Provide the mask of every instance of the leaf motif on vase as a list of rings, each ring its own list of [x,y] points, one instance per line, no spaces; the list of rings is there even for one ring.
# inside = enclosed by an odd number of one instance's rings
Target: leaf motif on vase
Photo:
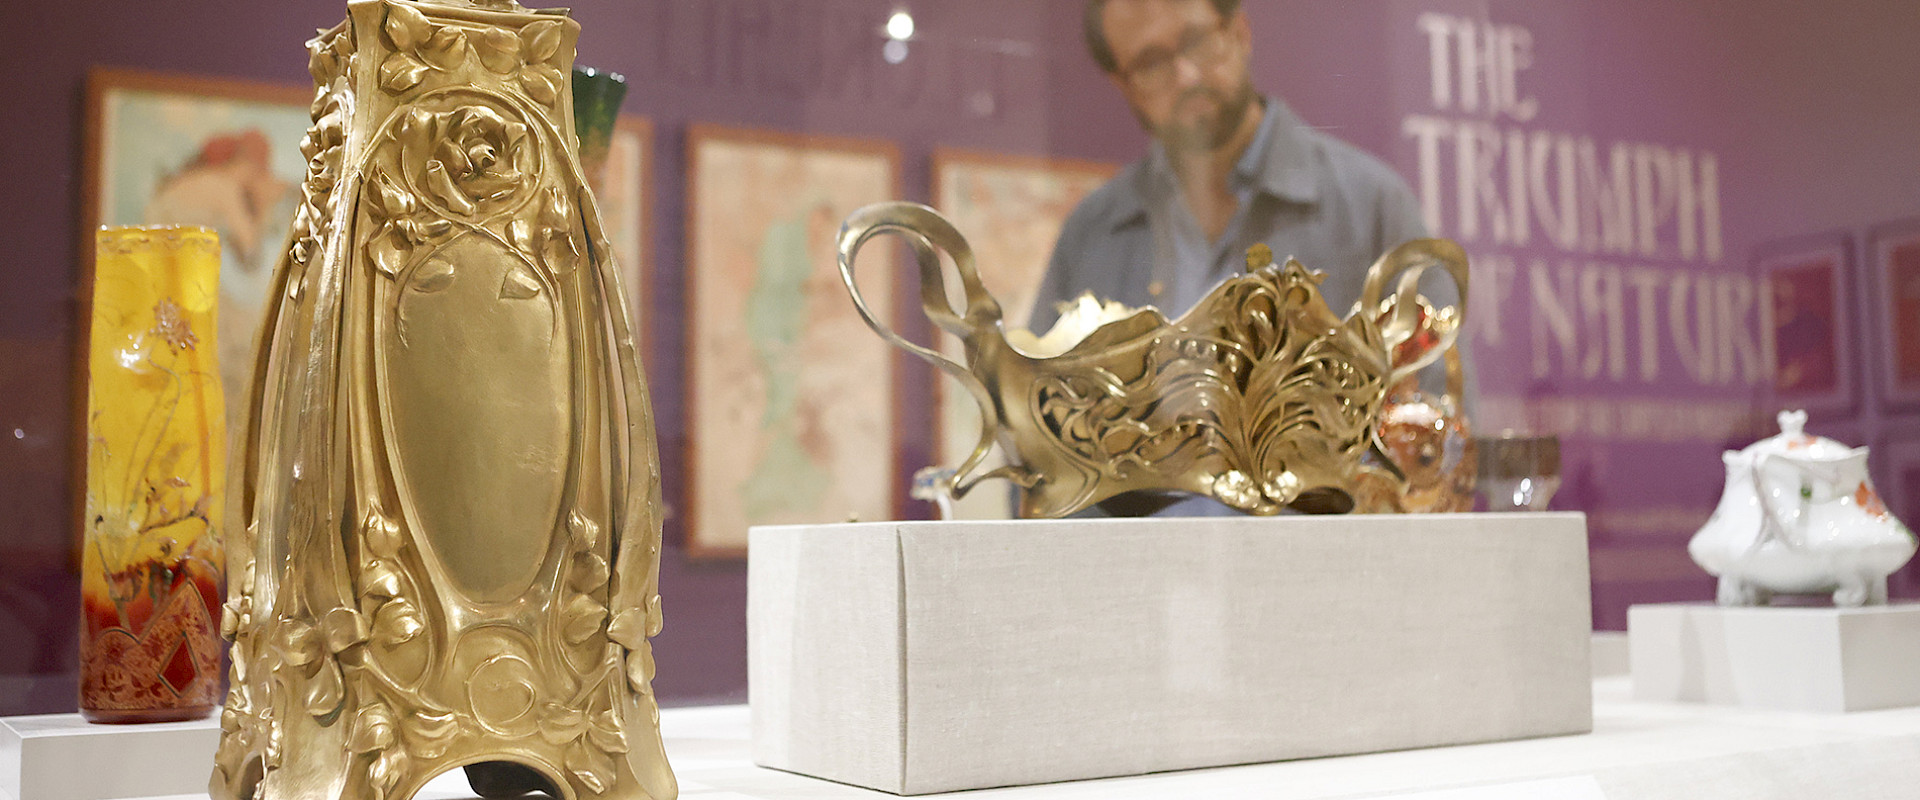
[[[317,718],[329,717],[341,709],[344,699],[344,688],[342,675],[338,664],[330,658],[321,662],[320,669],[308,679],[303,699],[305,711],[310,715]]]
[[[369,637],[369,627],[365,617],[350,608],[337,608],[328,612],[323,621],[323,627],[329,650],[337,654],[366,641]]]
[[[576,592],[593,592],[605,586],[611,577],[610,568],[605,558],[593,553],[581,553],[574,556],[574,562],[569,578],[569,584]]]
[[[521,47],[521,38],[513,33],[502,28],[491,27],[480,32],[480,36],[474,45],[483,66],[494,73],[502,75],[508,74],[518,65]]]
[[[582,644],[601,631],[607,616],[607,608],[586,595],[576,595],[568,602],[563,617],[563,637],[570,644]]]
[[[520,36],[522,48],[528,64],[540,64],[550,61],[558,54],[562,41],[562,23],[551,20],[544,20],[528,24],[521,29]]]
[[[393,647],[412,640],[424,630],[425,626],[417,609],[410,601],[403,598],[391,600],[382,605],[376,614],[371,636],[385,646]]]
[[[435,68],[444,72],[451,72],[460,68],[465,62],[470,49],[466,35],[460,28],[448,25],[438,28],[420,50],[421,57]]]
[[[357,709],[346,742],[348,750],[355,753],[373,753],[392,747],[396,740],[396,724],[391,710],[383,703],[378,702]]]
[[[424,79],[429,68],[428,65],[404,53],[395,53],[382,62],[379,77],[381,87],[390,93],[398,94],[418,86]]]
[[[649,635],[646,614],[638,609],[626,609],[613,616],[606,631],[609,639],[631,650],[644,645]]]
[[[424,14],[408,3],[389,3],[386,21],[383,30],[396,50],[407,51],[414,50],[431,35],[432,24]]]
[[[615,765],[611,756],[587,743],[585,739],[580,739],[567,749],[566,767],[572,775],[591,791],[597,794],[605,792],[615,778]]]

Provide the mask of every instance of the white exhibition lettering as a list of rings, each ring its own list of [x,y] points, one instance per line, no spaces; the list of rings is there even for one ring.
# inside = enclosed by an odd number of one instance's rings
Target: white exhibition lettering
[[[1431,113],[1406,114],[1400,130],[1416,149],[1419,194],[1429,229],[1473,250],[1476,324],[1486,345],[1500,346],[1508,334],[1500,310],[1528,305],[1531,378],[1561,377],[1645,384],[1673,384],[1662,354],[1668,341],[1688,386],[1743,387],[1769,381],[1772,360],[1767,290],[1745,271],[1701,269],[1724,262],[1718,159],[1711,151],[1646,142],[1601,142],[1586,134],[1536,128],[1541,100],[1525,90],[1521,78],[1535,63],[1534,37],[1526,27],[1440,13],[1422,13],[1414,21],[1428,46]],[[1524,265],[1525,293],[1518,286]]]

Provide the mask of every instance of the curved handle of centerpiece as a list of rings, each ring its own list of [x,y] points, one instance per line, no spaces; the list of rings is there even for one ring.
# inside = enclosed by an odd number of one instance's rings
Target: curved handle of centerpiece
[[[941,353],[905,339],[876,317],[862,296],[855,279],[854,262],[859,250],[873,237],[887,233],[899,233],[911,246],[919,270],[921,302],[925,314],[935,325],[962,340],[969,352],[975,351],[974,340],[979,335],[998,332],[1004,312],[980,280],[969,244],[953,225],[933,209],[913,202],[884,202],[865,206],[853,212],[844,222],[837,240],[839,269],[844,284],[862,320],[886,341],[916,356],[958,380],[975,401],[980,410],[981,432],[973,451],[952,473],[950,490],[955,497],[964,496],[978,480],[1008,471],[1004,468],[985,475],[970,474],[985,460],[1001,422],[994,402],[984,383],[968,368]],[[964,314],[949,306],[939,255],[944,250],[953,262],[966,298]]]
[[[1387,385],[1395,385],[1445,356],[1449,357],[1450,374],[1457,370],[1458,356],[1452,354],[1466,317],[1469,282],[1468,259],[1463,249],[1451,240],[1429,238],[1411,240],[1396,247],[1384,255],[1368,269],[1359,306],[1368,313],[1380,311],[1388,282],[1395,279],[1390,316],[1380,328],[1387,354],[1395,353],[1401,345],[1420,333],[1424,327],[1421,320],[1419,282],[1426,270],[1436,266],[1444,268],[1458,288],[1458,305],[1435,309],[1435,321],[1446,319],[1448,310],[1454,312],[1449,324],[1437,326],[1438,342],[1419,357],[1406,364],[1396,366],[1388,377]],[[1449,374],[1449,393],[1457,394],[1454,384],[1462,382],[1457,376]]]

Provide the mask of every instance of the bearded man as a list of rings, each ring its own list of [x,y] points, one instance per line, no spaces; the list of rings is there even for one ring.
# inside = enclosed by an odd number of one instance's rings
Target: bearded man
[[[1279,98],[1256,93],[1249,72],[1253,33],[1238,0],[1089,0],[1085,13],[1085,37],[1093,58],[1119,90],[1152,140],[1147,154],[1081,202],[1063,228],[1031,316],[1031,330],[1043,334],[1058,316],[1058,305],[1084,292],[1132,306],[1154,305],[1173,318],[1186,311],[1223,279],[1244,272],[1247,247],[1266,242],[1281,261],[1291,254],[1309,268],[1329,273],[1321,288],[1334,312],[1343,314],[1358,299],[1367,267],[1392,246],[1426,235],[1417,201],[1403,180],[1381,161],[1346,143],[1305,125]],[[1449,282],[1431,273],[1421,287],[1436,304],[1451,304],[1457,296]]]
[[[1320,288],[1331,309],[1343,316],[1359,300],[1367,268],[1382,254],[1408,240],[1426,236],[1418,203],[1404,181],[1379,159],[1303,123],[1279,98],[1256,93],[1249,72],[1253,36],[1239,0],[1088,0],[1083,29],[1091,53],[1152,138],[1148,154],[1081,201],[1064,225],[1030,317],[1030,329],[1041,334],[1053,325],[1065,303],[1083,292],[1135,307],[1155,305],[1172,319],[1188,310],[1222,280],[1245,272],[1245,251],[1255,243],[1268,243],[1279,260],[1291,256],[1327,275]],[[1105,501],[1081,516],[1208,515],[1234,513],[1212,499],[1133,491]],[[1428,270],[1420,291],[1439,308],[1457,303],[1458,289],[1438,270]],[[1424,380],[1440,392],[1437,372]]]

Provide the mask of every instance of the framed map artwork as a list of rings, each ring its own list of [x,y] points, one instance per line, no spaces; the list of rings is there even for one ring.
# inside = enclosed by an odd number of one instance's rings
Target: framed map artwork
[[[983,284],[1003,307],[1007,328],[1025,328],[1061,227],[1080,200],[1111,178],[1119,168],[1115,165],[1095,162],[1014,156],[943,149],[934,152],[932,173],[934,206],[958,228],[972,247]],[[978,438],[979,414],[973,400],[951,379],[936,371],[937,436],[936,451],[940,466],[957,467],[970,453]],[[1011,516],[1011,496],[992,482],[954,503],[954,516],[967,519],[997,519]],[[961,360],[959,343],[952,337],[936,331],[940,349],[956,360]],[[996,453],[987,469],[1002,463]]]
[[[1890,406],[1920,406],[1920,218],[1879,226],[1869,234],[1868,258],[1875,288],[1872,312],[1878,327],[1877,357],[1873,366],[1882,400]]]
[[[1756,249],[1755,265],[1761,284],[1762,348],[1772,372],[1772,402],[1784,408],[1803,408],[1815,413],[1841,414],[1852,409],[1856,402],[1850,284],[1852,246],[1850,237],[1843,233],[1784,240]]]
[[[604,229],[611,244],[616,263],[620,265],[636,347],[643,360],[647,362],[646,333],[650,318],[645,300],[652,261],[647,223],[652,208],[648,184],[652,176],[652,129],[649,121],[639,116],[623,115],[617,119],[603,167],[589,176]]]
[[[96,227],[103,225],[202,225],[219,233],[221,257],[216,339],[230,441],[244,419],[246,388],[251,379],[251,351],[264,314],[271,279],[299,199],[308,161],[299,148],[310,122],[311,89],[222,79],[96,68],[89,76],[83,160],[81,254],[90,277]]]
[[[884,341],[865,326],[843,287],[836,261],[835,238],[842,220],[862,205],[899,197],[897,150],[889,143],[813,137],[695,125],[688,131],[687,274],[687,387],[688,447],[687,550],[695,558],[744,554],[750,525],[892,519],[904,488],[896,483],[893,355]],[[870,306],[883,319],[892,320],[893,250],[874,246],[862,254],[859,284]]]

